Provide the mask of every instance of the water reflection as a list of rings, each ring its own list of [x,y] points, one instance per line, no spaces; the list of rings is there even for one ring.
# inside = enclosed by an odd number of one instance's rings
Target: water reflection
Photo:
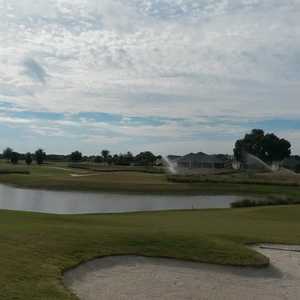
[[[163,210],[186,209],[225,208],[230,207],[230,203],[241,199],[243,197],[235,196],[202,196],[204,195],[191,196],[177,195],[179,196],[165,195],[137,195],[102,193],[67,192],[24,189],[15,188],[0,184],[0,209],[4,209],[26,211],[65,214],[96,213],[117,213],[124,212],[147,211]]]

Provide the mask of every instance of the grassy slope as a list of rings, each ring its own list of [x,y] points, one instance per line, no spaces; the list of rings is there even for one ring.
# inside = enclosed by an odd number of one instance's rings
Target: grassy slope
[[[0,278],[0,299],[75,299],[61,284],[62,272],[66,269],[72,267],[83,261],[99,256],[122,254],[137,254],[141,255],[173,257],[213,263],[245,265],[263,265],[267,263],[267,259],[242,245],[246,243],[261,242],[296,243],[300,245],[300,207],[296,206],[282,207],[216,210],[167,212],[109,215],[61,216],[4,211],[0,211],[0,263],[1,267]]]
[[[66,166],[76,169],[80,169],[99,172],[135,172],[156,173],[161,174],[165,173],[163,167],[142,166],[130,166],[114,165],[106,166],[96,163],[86,162],[82,162],[84,163],[70,163]]]
[[[17,166],[18,169],[22,168],[30,171],[30,175],[14,174],[4,175],[0,175],[0,182],[27,188],[57,189],[62,190],[105,191],[123,192],[158,193],[177,193],[230,194],[246,194],[277,195],[281,194],[293,197],[300,197],[300,188],[291,186],[266,184],[242,184],[226,182],[210,182],[182,183],[170,182],[165,174],[154,174],[138,172],[123,172],[99,173],[95,176],[87,177],[71,177],[69,173],[82,173],[87,172],[73,169],[68,171],[60,169],[56,169],[51,166],[38,166],[34,165],[29,167],[25,166]],[[9,167],[14,168],[6,164],[2,163],[0,169]]]
[[[223,174],[211,174],[189,175],[188,176],[182,175],[172,175],[168,176],[169,180],[175,182],[180,182],[199,183],[203,182],[218,183],[235,183],[258,184],[281,185],[300,187],[300,174],[284,173],[284,171],[279,172],[275,173],[257,173],[253,172],[238,172]]]

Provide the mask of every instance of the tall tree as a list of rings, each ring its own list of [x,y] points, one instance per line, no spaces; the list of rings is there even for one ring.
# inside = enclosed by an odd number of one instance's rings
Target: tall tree
[[[269,162],[280,161],[290,156],[291,152],[291,146],[290,142],[282,138],[278,138],[275,134],[271,133],[265,134],[263,130],[259,129],[253,129],[252,131],[244,136],[244,138],[236,141],[234,151],[234,155],[237,160],[243,162],[245,153],[249,153],[256,156],[265,162]]]
[[[119,155],[115,154],[112,156],[112,162],[114,165],[118,165],[120,160],[120,159]]]
[[[35,153],[35,157],[37,164],[41,165],[42,164],[43,164],[46,158],[46,154],[43,149],[38,149]]]
[[[131,152],[127,152],[127,153],[123,155],[123,164],[127,165],[131,165],[132,164],[134,160],[134,156],[133,155]]]
[[[27,165],[31,165],[33,160],[32,158],[32,154],[28,152],[28,153],[25,154],[25,162]]]
[[[282,139],[278,138],[275,134],[266,134],[262,142],[262,147],[264,151],[264,160],[267,161],[271,162],[276,161],[281,161],[286,158],[290,156],[291,152],[291,146],[290,142],[286,140],[281,138]]]
[[[3,150],[3,158],[8,160],[9,161],[11,160],[11,156],[13,152],[13,151],[14,150],[9,147],[7,147],[7,148]]]
[[[12,152],[10,156],[11,163],[14,164],[18,164],[19,158],[19,154],[16,152]]]
[[[106,150],[102,150],[102,152],[101,153],[103,158],[105,162],[108,162],[109,158],[110,151]]]
[[[78,151],[75,151],[71,153],[70,156],[70,160],[73,162],[80,162],[82,159],[82,153]]]
[[[140,165],[144,165],[146,166],[153,165],[155,162],[157,158],[156,157],[153,153],[149,151],[145,151],[138,154],[135,158],[135,162]]]

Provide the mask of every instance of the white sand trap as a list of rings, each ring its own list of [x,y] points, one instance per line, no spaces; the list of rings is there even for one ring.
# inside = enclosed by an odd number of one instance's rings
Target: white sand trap
[[[72,177],[86,177],[93,176],[97,176],[100,174],[96,173],[88,173],[76,174],[74,173],[69,175]]]
[[[73,177],[81,177],[96,176],[100,174],[98,173],[86,173],[82,172],[84,173],[71,173],[70,176]],[[61,170],[68,171],[73,171],[73,169],[71,168],[57,167],[49,166],[48,168]]]
[[[80,299],[93,300],[146,300],[150,299],[177,300],[231,299],[238,300],[259,300],[263,299],[270,300],[300,300],[300,246],[266,245],[253,247],[258,251],[269,257],[271,264],[269,268],[249,268],[231,267],[164,259],[150,258],[131,256],[108,257],[91,261],[65,273],[64,282]],[[275,247],[281,250],[270,249]]]

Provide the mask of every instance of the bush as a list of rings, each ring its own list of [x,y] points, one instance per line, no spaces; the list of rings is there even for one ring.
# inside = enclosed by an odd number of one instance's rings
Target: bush
[[[20,167],[15,166],[12,168],[6,168],[2,169],[1,167],[0,171],[0,175],[18,174],[27,175],[31,174],[30,173],[28,169]]]
[[[11,155],[10,159],[12,164],[18,164],[19,158],[19,154],[16,152],[12,152]]]
[[[238,201],[231,203],[231,207],[234,208],[250,207],[265,206],[285,205],[291,205],[300,204],[300,199],[286,198],[275,198],[270,197],[270,198],[264,200],[252,199],[243,199],[245,200]]]
[[[42,149],[38,149],[35,153],[35,157],[37,164],[41,165],[42,163],[43,165],[45,158],[46,160],[46,154]]]
[[[31,153],[27,153],[25,156],[25,161],[27,165],[31,165],[33,160],[32,157]]]
[[[75,151],[71,153],[70,156],[70,160],[73,162],[80,162],[82,159],[82,153],[78,151]]]

